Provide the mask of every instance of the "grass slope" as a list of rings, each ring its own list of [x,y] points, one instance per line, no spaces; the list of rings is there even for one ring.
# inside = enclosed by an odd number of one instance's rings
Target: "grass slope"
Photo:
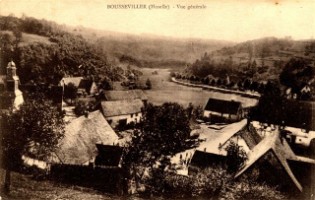
[[[50,42],[48,37],[46,37],[34,34],[22,33],[22,39],[20,45],[21,46],[25,46],[36,43],[51,44],[53,43],[51,42]],[[10,36],[13,36],[13,33],[10,31],[0,31],[0,33],[12,35]]]
[[[45,199],[61,199],[65,200],[69,199],[81,200],[85,200],[89,199],[98,200],[119,199],[119,197],[113,195],[100,193],[94,190],[86,188],[75,186],[68,186],[49,181],[38,181],[34,180],[28,175],[24,175],[14,172],[11,176],[12,184],[11,191],[8,196],[0,195],[3,200],[25,200],[30,199],[34,200]]]

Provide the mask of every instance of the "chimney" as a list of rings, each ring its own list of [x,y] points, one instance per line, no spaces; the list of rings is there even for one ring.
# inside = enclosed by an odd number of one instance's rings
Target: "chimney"
[[[84,114],[87,119],[89,116],[89,111],[85,111],[85,112]]]

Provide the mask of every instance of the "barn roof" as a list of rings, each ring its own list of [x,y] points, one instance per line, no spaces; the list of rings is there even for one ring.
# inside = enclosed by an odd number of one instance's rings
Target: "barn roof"
[[[66,164],[77,164],[81,165],[86,163],[94,159],[97,155],[97,151],[96,144],[104,144],[111,145],[118,140],[118,136],[113,130],[105,119],[100,111],[95,111],[86,116],[82,116],[73,120],[66,126],[65,131],[65,136],[62,140],[59,145],[60,145],[56,152],[55,152],[60,162]]]
[[[101,104],[101,108],[103,113],[105,117],[117,116],[121,115],[132,114],[141,112],[141,108],[144,106],[143,102],[139,99],[135,99],[133,100],[129,100],[111,101],[102,101]]]
[[[114,90],[109,90],[104,92],[104,98],[108,101],[126,100],[131,100],[136,99],[147,100],[147,97],[142,90],[120,90],[122,91]]]
[[[210,111],[218,112],[219,113],[236,114],[241,106],[241,102],[224,100],[220,99],[209,98],[209,99],[205,107],[205,110]]]

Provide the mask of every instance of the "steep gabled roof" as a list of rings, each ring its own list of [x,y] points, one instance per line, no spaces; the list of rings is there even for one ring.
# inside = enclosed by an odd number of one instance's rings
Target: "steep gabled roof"
[[[280,139],[280,135],[279,131],[277,131],[270,134],[266,135],[264,139],[253,148],[248,154],[248,159],[246,162],[244,167],[237,173],[235,177],[237,177],[241,175],[242,174],[262,157],[266,155],[270,151],[277,159],[282,166],[286,173],[288,174],[292,181],[300,191],[302,191],[302,187],[301,185],[294,175],[287,161],[288,160],[290,160],[315,164],[315,160],[313,159],[308,158],[296,155],[292,150],[288,143],[287,142],[284,138]]]
[[[126,100],[132,100],[136,99],[147,100],[147,97],[142,90],[123,90],[119,91],[115,90],[109,90],[104,92],[104,96],[105,100],[109,101]]]
[[[82,116],[73,120],[66,126],[65,133],[65,137],[61,141],[58,148],[55,153],[61,163],[68,164],[76,164],[81,165],[86,163],[94,159],[97,155],[97,151],[96,144],[102,144],[113,145],[118,139],[117,135],[110,126],[100,111],[96,111],[89,113],[88,117]]]
[[[83,89],[87,92],[88,92],[90,91],[93,84],[93,81],[92,80],[82,79],[79,84],[78,87],[79,89]]]
[[[241,109],[241,102],[233,101],[234,100],[230,101],[220,99],[216,99],[210,98],[209,99],[205,107],[205,110],[210,111],[221,113],[232,114],[237,114],[238,111],[240,107]]]
[[[79,85],[81,81],[83,78],[84,77],[66,77],[62,78],[59,84],[62,86],[65,85],[69,85],[67,84],[72,83],[77,87],[79,87]]]
[[[219,130],[208,131],[204,138],[200,138],[206,140],[203,142],[201,142],[200,146],[195,149],[201,151],[208,153],[225,156],[227,155],[226,149],[222,148],[227,142],[229,140],[233,137],[246,126],[248,120],[244,119],[242,121],[227,125],[227,126]]]
[[[130,114],[139,113],[141,112],[141,108],[144,106],[143,102],[139,99],[133,99],[135,100],[130,100],[112,101],[102,101],[101,104],[101,108],[104,115],[106,117],[116,116]]]

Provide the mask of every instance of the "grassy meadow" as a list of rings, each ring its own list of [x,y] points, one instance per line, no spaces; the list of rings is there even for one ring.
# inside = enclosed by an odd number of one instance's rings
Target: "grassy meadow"
[[[152,90],[146,90],[145,92],[148,97],[149,102],[159,105],[165,102],[176,102],[184,106],[186,106],[190,103],[196,106],[200,105],[204,107],[210,97],[222,99],[227,100],[233,100],[242,102],[244,107],[250,106],[255,104],[258,100],[239,96],[240,95],[229,94],[225,94],[217,92],[211,91],[203,90],[199,88],[194,88],[181,85],[174,83],[170,81],[170,69],[161,69],[145,68],[140,69],[143,73],[141,80],[144,84],[147,79],[150,79],[152,86]]]

